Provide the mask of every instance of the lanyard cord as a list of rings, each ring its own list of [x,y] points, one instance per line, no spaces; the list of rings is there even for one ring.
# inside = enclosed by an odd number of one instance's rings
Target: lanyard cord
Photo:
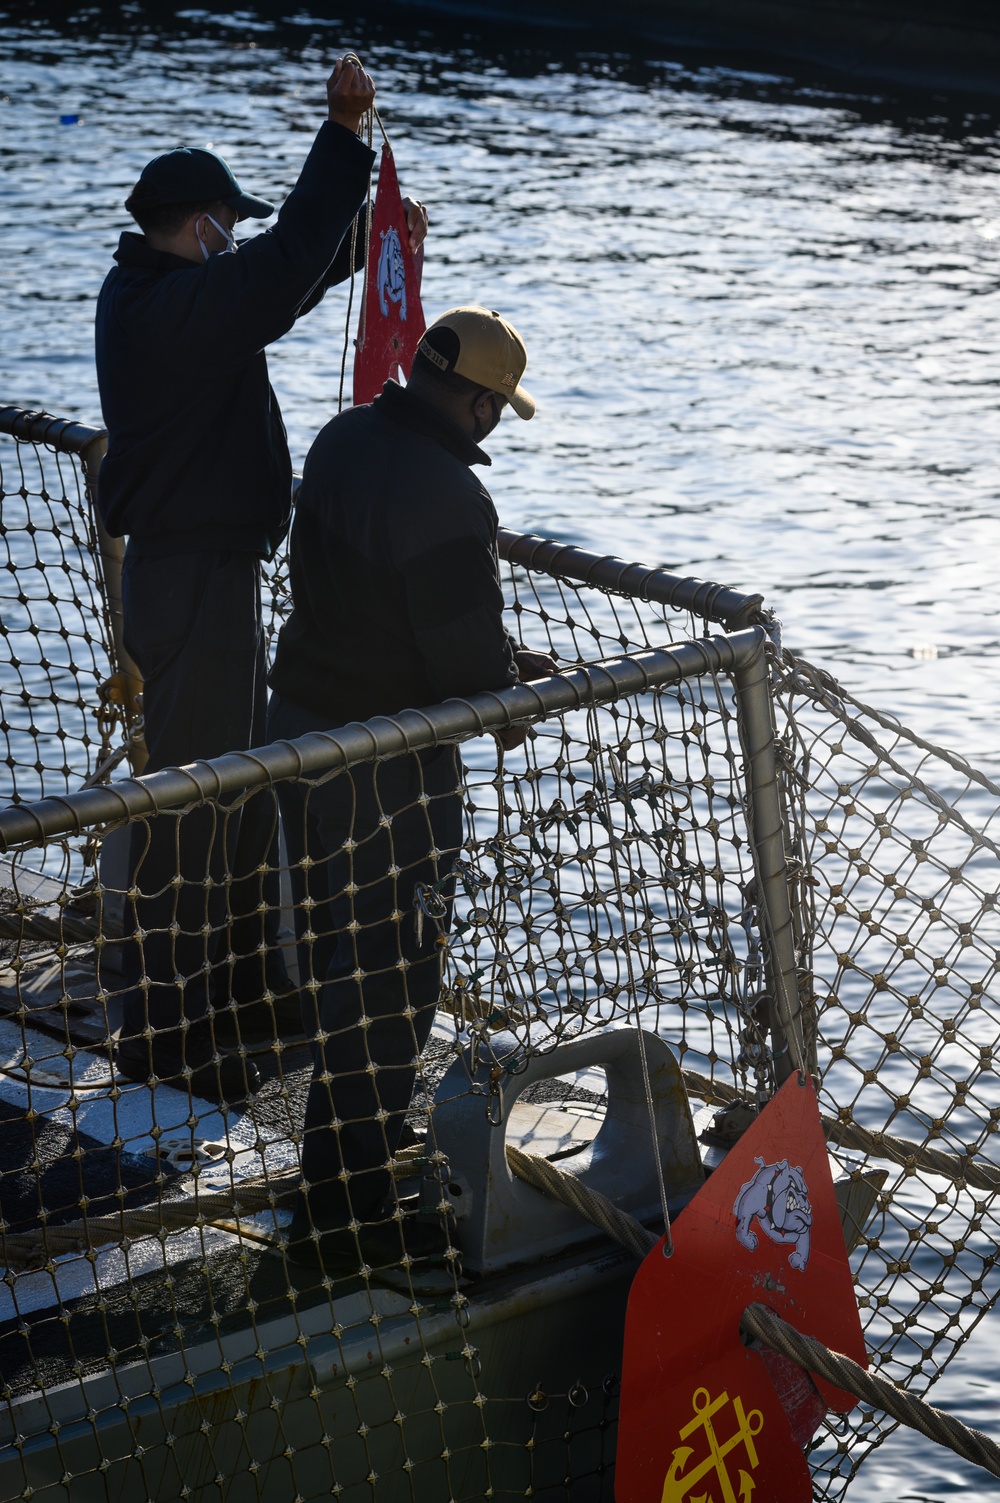
[[[657,1131],[655,1105],[653,1097],[632,952],[625,908],[624,895],[613,823],[608,779],[596,710],[592,706],[588,711],[588,735],[596,754],[595,773],[600,776],[604,794],[604,810],[607,824],[610,858],[617,902],[622,916],[622,934],[631,1003],[631,1009],[634,1013],[640,1061],[649,1120],[651,1138],[665,1232],[663,1255],[669,1258],[673,1253],[672,1229],[665,1181]]]
[[[343,410],[347,360],[349,351],[356,282],[358,223],[360,216],[356,216],[352,223],[350,235],[350,270],[348,303],[346,312],[338,395],[338,413]],[[359,330],[356,343],[359,350],[364,347],[366,326],[368,265],[372,219],[372,190],[369,178],[364,225],[364,263]],[[358,134],[371,149],[373,143],[374,123],[377,122],[382,135],[385,148],[392,149],[382,121],[373,103],[363,117]],[[344,55],[344,61],[363,68],[357,53],[349,52]]]

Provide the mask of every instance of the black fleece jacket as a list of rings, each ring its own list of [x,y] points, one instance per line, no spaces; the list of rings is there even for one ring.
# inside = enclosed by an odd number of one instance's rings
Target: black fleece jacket
[[[517,681],[511,641],[502,624],[503,601],[496,549],[497,516],[490,495],[469,466],[490,463],[489,457],[436,410],[390,380],[374,403],[343,412],[320,432],[307,458],[288,549],[294,611],[280,632],[270,684],[285,699],[326,718],[330,726],[509,685]]]
[[[109,449],[100,469],[97,505],[112,536],[130,535],[135,551],[151,555],[233,549],[269,556],[287,527],[291,495],[291,465],[283,421],[269,381],[264,350],[321,299],[326,288],[350,274],[350,228],[367,194],[373,153],[347,128],[329,121],[321,126],[296,185],[281,208],[275,226],[247,241],[237,253],[216,255],[200,264],[152,249],[142,236],[125,232],[97,302],[95,357]]]

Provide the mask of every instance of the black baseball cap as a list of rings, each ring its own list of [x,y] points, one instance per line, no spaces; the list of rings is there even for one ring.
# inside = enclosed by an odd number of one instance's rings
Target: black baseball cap
[[[129,200],[129,206],[136,205],[152,207],[175,204],[217,200],[234,209],[238,219],[268,217],[275,212],[273,204],[243,192],[225,161],[214,153],[203,149],[186,147],[173,150],[156,157],[144,168]]]

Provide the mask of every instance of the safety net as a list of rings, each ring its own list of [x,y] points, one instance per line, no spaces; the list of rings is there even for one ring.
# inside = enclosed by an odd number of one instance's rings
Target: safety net
[[[103,450],[102,436],[82,426],[10,408],[0,408],[0,432],[34,433],[38,441],[5,439],[0,446],[0,547],[4,572],[0,586],[0,633],[3,663],[0,717],[4,771],[0,783],[0,802],[25,801],[75,789],[102,762],[114,724],[113,712],[94,713],[106,703],[102,688],[109,678],[110,625],[100,569],[94,565],[99,553],[95,522],[87,494],[86,449]]]
[[[929,1390],[996,1298],[995,1027],[986,1004],[1000,960],[993,828],[1000,790],[960,759],[927,744],[785,650],[759,598],[507,532],[500,536],[509,629],[526,646],[553,654],[560,672],[534,682],[129,780],[141,757],[140,704],[101,686],[122,681],[111,548],[90,522],[86,461],[99,434],[9,411],[0,415],[3,519],[13,593],[0,695],[10,771],[0,884],[0,1305],[0,1499],[47,1497],[446,1499],[612,1499],[623,1321],[636,1259],[572,1201],[590,1195],[655,1229],[688,1202],[732,1128],[734,1101],[759,1108],[797,1061],[815,1072],[871,1363],[917,1394]],[[818,1497],[839,1498],[895,1421],[864,1408],[820,1427],[809,1452]],[[267,579],[273,633],[290,599],[280,559]]]

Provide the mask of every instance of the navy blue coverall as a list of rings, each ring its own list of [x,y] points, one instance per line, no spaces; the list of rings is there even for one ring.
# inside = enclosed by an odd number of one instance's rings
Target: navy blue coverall
[[[374,403],[342,413],[320,433],[307,459],[288,550],[294,609],[278,635],[268,739],[289,739],[356,720],[510,685],[517,679],[512,643],[503,626],[493,502],[469,466],[490,463],[487,454],[412,392],[390,381]],[[374,1218],[391,1184],[385,1164],[396,1150],[412,1092],[417,1058],[426,1044],[439,998],[443,936],[450,926],[453,864],[463,839],[462,768],[456,748],[446,747],[361,765],[329,779],[278,784],[278,793],[295,886],[301,979],[316,982],[320,1031],[306,1113],[302,1162],[310,1215],[329,1227]],[[422,894],[441,917],[417,923],[414,900]]]
[[[96,322],[97,369],[109,447],[99,476],[98,505],[110,534],[128,537],[123,575],[124,639],[144,678],[144,714],[150,771],[264,743],[266,660],[260,597],[261,560],[270,557],[286,531],[291,507],[291,463],[278,404],[270,386],[264,350],[350,272],[350,227],[367,196],[373,153],[345,126],[324,122],[273,228],[201,264],[151,248],[142,236],[125,232],[99,297]],[[276,883],[263,890],[257,867],[274,858],[275,812],[272,799],[259,796],[240,808],[206,807],[181,818],[167,813],[133,829],[131,863],[138,891],[134,917],[146,934],[142,947],[126,944],[125,1037],[152,1025],[171,1060],[177,1054],[181,1019],[197,1022],[211,1005],[255,1000],[266,980],[257,948],[268,935],[258,908],[262,894],[276,910]],[[149,981],[148,1001],[138,982],[143,969]],[[222,884],[226,871],[235,877],[228,894]]]

